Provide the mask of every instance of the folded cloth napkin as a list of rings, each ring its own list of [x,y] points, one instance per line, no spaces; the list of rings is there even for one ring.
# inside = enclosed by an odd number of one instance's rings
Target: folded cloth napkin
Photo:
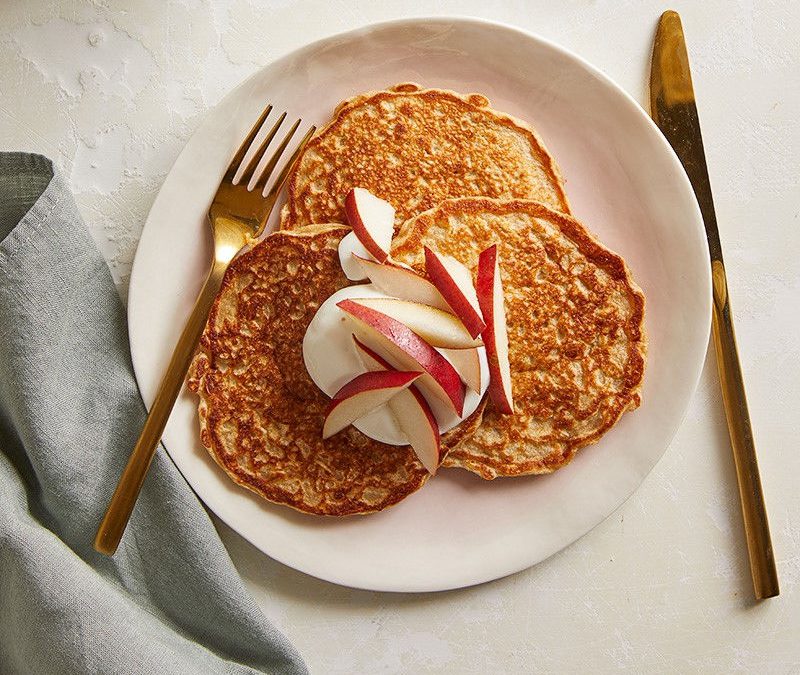
[[[123,308],[105,263],[81,219],[67,186],[45,157],[19,153],[0,153],[0,673],[303,673],[307,671],[296,651],[263,615],[245,589],[206,512],[162,449],[157,453],[117,555],[110,559],[92,550],[94,534],[146,415],[132,372]]]

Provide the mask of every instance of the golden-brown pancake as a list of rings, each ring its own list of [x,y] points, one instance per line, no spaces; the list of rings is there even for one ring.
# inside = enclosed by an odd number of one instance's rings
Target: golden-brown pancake
[[[570,212],[558,167],[534,130],[524,122],[491,109],[488,100],[480,94],[463,95],[441,89],[422,89],[418,84],[405,83],[386,90],[362,94],[345,101],[337,107],[332,121],[311,140],[287,182],[287,201],[282,212],[281,229],[291,229],[312,223],[345,222],[344,199],[351,187],[363,187],[392,204],[396,210],[396,226],[450,197],[475,196],[535,199],[561,211]]]
[[[444,465],[468,469],[486,478],[551,472],[569,462],[580,447],[595,442],[617,422],[622,414],[639,406],[646,342],[643,327],[644,298],[622,258],[604,247],[575,219],[533,201],[468,198],[445,201],[435,208],[404,223],[393,244],[392,257],[424,270],[423,245],[456,258],[475,271],[480,251],[498,242],[509,337],[509,350],[515,415],[500,415],[489,402],[479,428],[446,458]]]
[[[320,304],[336,291],[349,284],[341,271],[337,251],[339,241],[350,229],[340,225],[317,225],[290,232],[276,232],[234,260],[227,271],[190,371],[189,387],[198,394],[202,441],[214,459],[234,481],[269,500],[308,513],[330,515],[358,514],[379,511],[398,502],[424,485],[429,475],[409,446],[397,447],[375,442],[352,427],[322,441],[322,427],[329,399],[312,382],[303,363],[302,348],[304,333]],[[442,439],[448,448],[453,447],[479,425],[482,406],[468,421]]]

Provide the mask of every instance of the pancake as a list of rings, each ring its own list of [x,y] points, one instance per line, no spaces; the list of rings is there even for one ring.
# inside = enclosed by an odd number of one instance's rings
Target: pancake
[[[275,232],[234,260],[228,268],[191,367],[188,387],[199,395],[199,413],[202,441],[215,461],[237,483],[271,501],[308,513],[336,516],[376,512],[397,503],[427,482],[428,474],[409,446],[399,447],[377,443],[351,427],[326,440],[322,440],[322,427],[329,399],[314,385],[307,373],[302,356],[303,336],[318,307],[334,292],[349,284],[340,268],[337,251],[340,239],[351,230],[341,225],[316,225],[293,232]],[[481,408],[465,424],[442,438],[447,448],[452,448],[479,425]]]
[[[341,103],[335,111],[333,120],[310,141],[287,182],[287,200],[281,214],[281,229],[292,229],[312,223],[345,222],[344,199],[351,187],[362,187],[391,203],[396,208],[396,226],[450,197],[475,196],[534,199],[561,211],[570,212],[558,167],[534,130],[524,122],[491,109],[488,100],[480,94],[462,95],[441,89],[423,89],[417,84],[405,83],[386,90],[361,94]]]
[[[647,342],[643,330],[644,298],[622,258],[605,248],[575,219],[533,201],[466,198],[445,201],[436,208],[406,222],[393,242],[392,257],[423,271],[424,265],[423,244],[456,258],[475,271],[480,251],[497,242],[500,248],[501,274],[504,286],[515,415],[500,415],[489,402],[479,428],[446,458],[444,466],[465,468],[485,478],[550,473],[569,462],[579,448],[595,442],[617,423],[622,414],[639,406]]]

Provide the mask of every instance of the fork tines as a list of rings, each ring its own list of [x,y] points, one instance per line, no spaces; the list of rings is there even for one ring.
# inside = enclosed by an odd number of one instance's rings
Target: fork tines
[[[272,154],[269,157],[267,151],[270,144],[274,139],[287,116],[286,112],[282,113],[263,137],[255,150],[251,150],[259,134],[274,107],[270,104],[265,108],[236,152],[227,169],[224,180],[236,185],[246,185],[249,191],[259,188],[263,192],[282,155],[289,145],[302,120],[298,118],[291,127]],[[312,125],[306,133],[284,165],[282,170],[273,184],[269,194],[277,193],[281,188],[289,172],[317,128]]]

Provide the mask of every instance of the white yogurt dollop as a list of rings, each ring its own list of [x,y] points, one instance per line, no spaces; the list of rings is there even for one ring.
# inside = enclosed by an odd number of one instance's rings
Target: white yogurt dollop
[[[390,297],[370,284],[361,284],[347,287],[336,292],[321,305],[308,327],[303,342],[303,356],[308,373],[317,386],[326,394],[331,397],[345,384],[366,369],[358,354],[352,338],[352,327],[344,312],[336,304],[345,298]],[[481,392],[475,392],[467,387],[462,418],[457,416],[447,404],[434,397],[426,397],[442,433],[451,430],[476,410],[488,386],[489,376],[488,365],[484,347],[478,347],[481,371]],[[374,440],[393,445],[407,445],[408,441],[387,406],[382,406],[354,423],[355,427]]]

